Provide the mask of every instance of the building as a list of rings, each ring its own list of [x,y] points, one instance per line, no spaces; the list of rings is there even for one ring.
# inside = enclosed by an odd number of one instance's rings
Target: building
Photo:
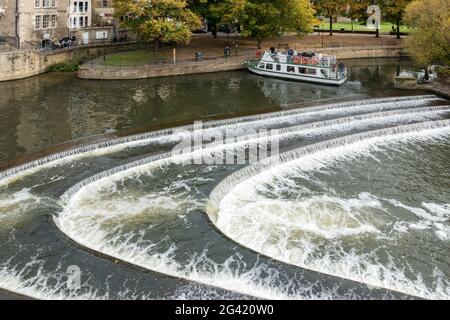
[[[18,43],[31,42],[35,43],[47,39],[56,39],[68,35],[66,23],[68,0],[0,0],[0,6],[2,14],[0,16],[0,37],[5,37],[14,38]]]
[[[121,41],[135,39],[134,35],[133,35],[126,29],[121,28],[120,24],[120,20],[114,18],[114,11],[113,0],[92,0],[93,9],[92,16],[93,21],[93,25],[97,27],[109,27],[111,32],[107,37]]]
[[[93,4],[93,21],[94,25],[99,26],[114,26],[116,22],[114,18],[114,13],[113,0],[92,0]]]
[[[15,19],[16,7],[16,0],[0,0],[0,36],[5,37],[12,38],[16,38],[15,22],[16,23]]]
[[[7,40],[15,42],[22,45],[27,43],[35,45],[42,43],[55,42],[65,37],[75,37],[78,44],[85,44],[100,41],[110,40],[114,38],[115,34],[115,27],[116,23],[113,17],[114,12],[113,7],[112,0],[4,0],[0,0],[0,40]]]

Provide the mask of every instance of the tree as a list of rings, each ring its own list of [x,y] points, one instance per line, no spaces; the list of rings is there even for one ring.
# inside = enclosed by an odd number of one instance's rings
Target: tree
[[[330,36],[334,35],[333,34],[333,19],[341,13],[347,10],[347,5],[348,5],[346,0],[313,0],[312,3],[313,3],[315,8],[318,13],[324,15],[330,19]]]
[[[222,21],[221,11],[217,7],[223,2],[219,0],[189,0],[189,8],[199,16],[203,18],[207,21],[209,27],[211,28],[212,34],[215,38],[217,37],[218,25]]]
[[[381,3],[381,8],[385,18],[389,21],[396,24],[396,28],[397,38],[400,39],[400,26],[403,20],[404,13],[407,6],[413,0],[382,0]]]
[[[220,9],[223,14],[222,21],[231,23],[236,21],[241,25],[244,34],[255,38],[258,43],[258,48],[261,48],[262,42],[267,39],[274,36],[281,36],[287,32],[295,32],[299,37],[312,30],[312,24],[314,20],[314,10],[308,0],[225,0],[220,4]]]
[[[367,18],[367,9],[371,2],[370,0],[350,0],[352,1],[347,1],[348,8],[347,9],[347,14],[346,14],[351,20],[351,24],[352,32],[354,31],[354,27],[353,26],[354,20]]]
[[[427,71],[427,67],[432,64],[438,64],[449,65],[450,61],[450,2],[447,0],[417,0],[410,3],[406,9],[404,19],[407,25],[413,29],[410,36],[406,38],[406,48],[408,52],[412,57],[418,66],[424,67]]]
[[[153,42],[155,46],[156,51],[159,47],[159,43],[168,43],[173,42],[178,43],[189,42],[191,35],[191,31],[200,27],[200,18],[188,9],[186,0],[114,0],[115,16],[123,19],[123,25],[129,28],[138,35],[140,39],[144,41]]]

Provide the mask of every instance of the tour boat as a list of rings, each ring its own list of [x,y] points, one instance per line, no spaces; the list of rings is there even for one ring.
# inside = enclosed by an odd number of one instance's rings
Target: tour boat
[[[246,65],[249,71],[259,75],[279,78],[289,80],[295,80],[330,85],[342,85],[347,79],[347,70],[343,63],[338,64],[335,56],[323,54],[319,54],[312,52],[298,52],[291,49],[286,52],[276,52],[273,48],[264,54],[262,58],[257,60],[246,61]]]

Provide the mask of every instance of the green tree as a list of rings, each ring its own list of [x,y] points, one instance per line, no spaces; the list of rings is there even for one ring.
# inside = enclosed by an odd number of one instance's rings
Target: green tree
[[[261,48],[263,41],[274,36],[281,36],[285,33],[290,32],[295,32],[299,37],[312,30],[312,24],[314,20],[314,10],[308,0],[224,0],[217,9],[222,13],[222,21],[230,23],[237,21],[243,29],[243,33],[256,39],[258,43],[258,48]]]
[[[199,16],[203,18],[207,21],[209,27],[211,28],[212,34],[215,39],[217,36],[218,26],[222,19],[221,10],[218,10],[218,5],[219,7],[222,1],[218,0],[189,0],[189,8]]]
[[[123,25],[131,29],[141,40],[155,43],[155,51],[159,48],[159,43],[168,43],[172,42],[179,43],[188,43],[191,37],[191,31],[201,26],[199,17],[186,7],[188,4],[186,0],[114,0],[115,16],[123,19]]]
[[[424,67],[427,71],[427,67],[432,64],[438,64],[449,65],[450,61],[450,2],[447,0],[417,0],[412,2],[407,6],[404,18],[406,24],[413,29],[410,36],[405,39],[407,51],[412,57],[418,66]]]
[[[348,1],[344,0],[314,0],[310,1],[312,2],[315,8],[318,13],[327,17],[330,19],[330,36],[334,35],[333,34],[333,19],[339,15],[347,10]]]
[[[381,0],[381,9],[384,16],[386,20],[396,24],[396,28],[397,38],[400,39],[400,25],[402,24],[405,11],[408,4],[412,2],[412,0]]]

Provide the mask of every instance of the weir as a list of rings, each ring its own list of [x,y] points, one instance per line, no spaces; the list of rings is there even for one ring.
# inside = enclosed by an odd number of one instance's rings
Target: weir
[[[230,175],[217,185],[211,193],[205,210],[214,224],[216,224],[219,204],[222,199],[238,184],[262,172],[309,154],[358,142],[365,140],[403,134],[414,133],[431,130],[450,127],[450,120],[443,120],[439,121],[431,121],[427,122],[401,126],[372,131],[346,136],[310,145],[297,149],[269,158],[263,160],[256,164],[244,168]]]
[[[227,192],[240,181],[246,180],[250,177],[258,173],[271,168],[272,166],[281,164],[296,159],[301,156],[323,150],[369,139],[402,134],[411,133],[450,127],[450,120],[445,120],[441,121],[435,121],[378,130],[352,135],[319,143],[285,153],[277,157],[270,158],[257,165],[248,167],[231,175],[218,185],[211,194],[206,211],[214,224],[216,221],[214,215],[217,211],[218,204],[223,195]],[[182,278],[193,281],[197,281],[201,283],[206,283],[210,280],[205,276],[192,275],[183,273],[168,266],[164,269],[160,269],[159,264],[155,262],[155,269],[152,268],[153,264],[147,265],[140,259],[134,259],[125,245],[112,248],[107,246],[97,247],[84,238],[72,233],[67,230],[58,217],[53,217],[58,228],[69,237],[74,237],[79,244],[93,250],[98,250],[106,255],[145,267],[151,270]],[[70,200],[80,189],[89,184],[117,173],[123,172],[128,169],[160,160],[169,160],[170,154],[166,154],[141,160],[125,166],[121,166],[92,177],[75,186],[64,195],[61,199],[67,205]],[[377,116],[392,117],[395,113],[399,114],[411,112],[411,110],[398,110],[381,113]],[[429,108],[421,108],[423,112],[438,111],[436,112],[445,111],[445,107],[431,107]],[[225,283],[219,281],[213,285],[226,289],[231,290]],[[377,118],[375,114],[365,115],[366,118]],[[260,290],[248,287],[244,293],[251,293],[250,290]],[[207,148],[197,152],[209,152],[211,148]],[[65,208],[69,210],[65,214],[70,215],[71,208]],[[356,116],[359,119],[364,119],[365,116]],[[228,145],[221,145],[222,148],[231,147]],[[414,110],[414,114],[419,114],[418,110]],[[149,262],[154,258],[148,257]],[[355,117],[348,117],[354,121]],[[190,153],[184,157],[191,157]],[[340,279],[339,281],[349,281]]]
[[[60,198],[63,205],[67,205],[71,198],[80,190],[86,186],[113,175],[135,168],[162,160],[166,160],[170,158],[180,159],[185,161],[190,160],[199,153],[208,153],[216,149],[222,149],[233,148],[239,145],[243,145],[263,141],[272,141],[277,138],[282,138],[283,136],[297,134],[306,130],[316,129],[335,126],[353,122],[384,118],[389,118],[394,116],[409,115],[415,115],[449,111],[450,106],[437,106],[433,107],[415,108],[398,110],[367,114],[316,122],[291,127],[280,130],[277,135],[270,135],[267,137],[261,137],[257,134],[246,136],[243,141],[229,144],[223,144],[223,142],[213,143],[203,145],[201,150],[195,150],[189,153],[179,155],[175,155],[171,152],[164,153],[159,155],[149,157],[104,171],[79,182],[66,191]]]
[[[203,128],[207,129],[234,125],[242,123],[261,121],[262,120],[276,121],[276,119],[292,117],[292,116],[326,111],[356,107],[364,107],[369,110],[376,111],[397,109],[418,106],[435,101],[443,100],[433,95],[432,95],[371,99],[366,100],[329,104],[321,106],[295,109],[244,117],[222,120],[211,121],[204,123]],[[19,175],[38,170],[50,165],[70,160],[75,157],[85,156],[92,152],[100,150],[106,152],[110,149],[119,148],[124,148],[136,145],[142,145],[161,138],[173,135],[178,131],[183,130],[192,131],[194,128],[193,124],[174,128],[157,131],[104,141],[75,148],[47,156],[6,170],[0,173],[0,183],[7,183],[9,179]]]

